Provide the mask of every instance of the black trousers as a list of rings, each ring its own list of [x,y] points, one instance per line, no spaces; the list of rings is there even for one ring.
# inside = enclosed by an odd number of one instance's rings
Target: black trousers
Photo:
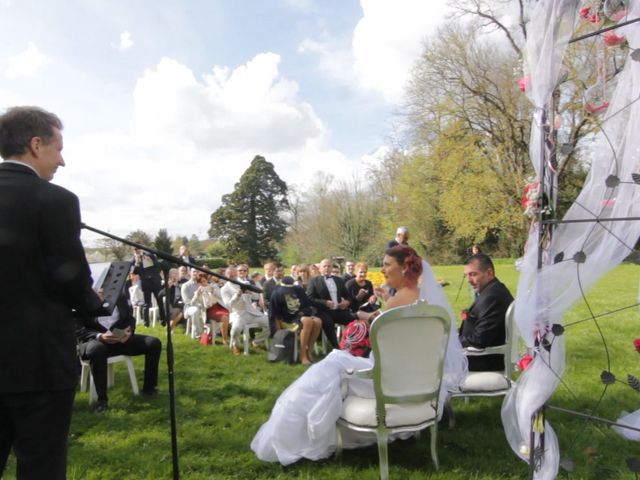
[[[156,288],[143,288],[144,305],[143,306],[143,320],[145,326],[149,326],[149,310],[152,306],[152,293],[155,298],[158,306],[159,314],[162,323],[164,324],[166,318],[165,314],[164,303],[164,298],[158,295],[163,288],[159,287]]]
[[[66,476],[67,450],[67,441],[75,392],[75,388],[69,390],[53,391],[19,394],[0,394],[0,477],[2,477],[10,451],[12,447],[17,460],[16,476],[18,480],[64,480]]]
[[[82,358],[89,361],[90,363],[98,400],[107,400],[107,358],[122,355],[134,356],[139,355],[145,355],[145,365],[143,390],[148,390],[157,386],[158,378],[158,366],[162,347],[161,342],[157,337],[133,334],[126,343],[106,344],[95,339],[80,345],[80,354]]]
[[[354,314],[347,310],[342,310],[338,309],[336,310],[331,310],[319,311],[316,316],[320,317],[322,321],[322,327],[325,334],[331,345],[334,349],[338,349],[338,340],[336,335],[335,324],[347,325],[355,319]]]

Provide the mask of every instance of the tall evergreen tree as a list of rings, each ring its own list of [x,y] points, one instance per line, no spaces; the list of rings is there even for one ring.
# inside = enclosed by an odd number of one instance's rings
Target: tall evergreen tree
[[[172,239],[169,236],[167,230],[163,228],[159,230],[154,240],[154,248],[159,251],[169,254],[173,253]]]
[[[237,261],[246,261],[253,265],[258,265],[264,260],[276,257],[278,251],[276,245],[283,239],[286,232],[287,223],[281,216],[288,207],[287,185],[276,173],[272,164],[260,156],[256,156],[234,187],[234,192],[222,196],[222,204],[211,216],[211,227],[208,235],[223,242],[229,257]]]

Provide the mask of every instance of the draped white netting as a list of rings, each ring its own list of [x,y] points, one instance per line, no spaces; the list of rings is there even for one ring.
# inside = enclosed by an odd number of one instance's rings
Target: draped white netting
[[[516,386],[505,398],[502,409],[502,418],[507,438],[514,452],[524,460],[529,461],[529,446],[532,417],[552,395],[563,374],[565,366],[564,336],[550,332],[554,324],[561,325],[564,312],[605,273],[618,264],[629,254],[640,234],[640,221],[600,221],[596,222],[561,224],[553,234],[551,244],[546,246],[542,268],[538,269],[538,229],[532,228],[526,247],[516,298],[516,317],[519,329],[528,347],[534,348],[536,341],[544,339],[549,348],[537,347],[534,361],[519,378]],[[628,57],[624,70],[620,73],[607,110],[601,117],[602,127],[595,139],[591,155],[592,165],[583,189],[563,220],[620,218],[640,216],[640,185],[633,183],[632,174],[640,173],[640,103],[640,63]],[[531,14],[526,49],[526,63],[528,71],[527,93],[536,108],[532,129],[530,152],[533,164],[539,176],[544,152],[543,123],[548,115],[546,108],[556,84],[566,47],[574,28],[579,5],[576,0],[539,0]],[[549,422],[544,422],[545,448],[535,454],[534,479],[550,479],[557,475],[560,458],[557,438]],[[617,29],[616,34],[626,36],[632,51],[640,46],[640,28],[634,24]],[[626,18],[636,18],[640,12],[640,0],[631,0]]]

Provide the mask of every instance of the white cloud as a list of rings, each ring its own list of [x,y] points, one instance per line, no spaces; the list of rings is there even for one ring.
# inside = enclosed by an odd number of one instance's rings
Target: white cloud
[[[352,47],[355,60],[354,66],[362,86],[382,93],[387,100],[395,103],[401,97],[410,69],[421,53],[425,37],[434,30],[442,20],[448,8],[443,0],[432,1],[398,0],[391,2],[383,0],[360,0],[364,15],[354,30]]]
[[[312,0],[285,0],[285,3],[290,6],[294,8],[301,9],[307,9],[311,7],[313,3]]]
[[[5,71],[5,76],[11,79],[35,76],[38,72],[48,61],[47,57],[41,53],[33,42],[29,42],[27,49],[23,52],[14,56],[9,57],[7,63],[7,67]]]
[[[177,138],[182,142],[187,141],[203,150],[220,149],[250,149],[256,151],[284,151],[303,147],[307,139],[325,136],[325,128],[311,106],[297,97],[298,85],[280,75],[278,69],[280,57],[272,53],[261,53],[245,64],[231,71],[228,67],[215,66],[212,71],[199,82],[188,67],[172,59],[163,58],[155,69],[146,71],[137,83],[134,94],[134,120],[137,133],[151,140]]]
[[[306,39],[298,46],[298,52],[316,54],[319,58],[318,68],[328,77],[341,83],[349,84],[355,89],[362,89],[380,94],[390,103],[397,103],[401,98],[411,67],[422,51],[424,38],[433,32],[448,10],[445,0],[397,0],[393,2],[386,0],[361,0],[363,15],[354,28],[350,45],[328,34],[321,39]]]
[[[119,45],[120,50],[126,50],[130,48],[134,45],[134,43],[131,37],[131,33],[127,31],[125,31],[120,34],[120,38]]]

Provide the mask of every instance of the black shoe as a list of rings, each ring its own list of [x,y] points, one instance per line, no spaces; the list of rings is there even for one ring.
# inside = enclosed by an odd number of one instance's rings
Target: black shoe
[[[161,392],[160,391],[159,389],[155,387],[150,387],[152,388],[145,388],[142,390],[142,394],[148,396],[152,396],[157,395]]]
[[[105,413],[108,409],[108,401],[106,400],[98,400],[94,409],[95,413]]]

